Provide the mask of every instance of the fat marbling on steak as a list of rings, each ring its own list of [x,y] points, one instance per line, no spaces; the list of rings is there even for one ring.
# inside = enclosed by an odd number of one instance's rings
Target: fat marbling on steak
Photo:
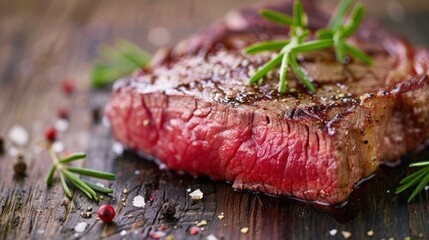
[[[269,60],[272,54],[245,55],[242,50],[245,46],[263,40],[287,37],[287,29],[266,22],[258,17],[255,8],[228,14],[226,18],[178,45],[174,49],[160,51],[148,68],[138,71],[133,75],[116,83],[106,110],[115,137],[129,147],[156,157],[173,170],[182,170],[193,175],[206,175],[215,180],[227,180],[233,183],[233,188],[294,197],[300,199],[322,203],[333,204],[344,202],[352,191],[355,183],[373,173],[381,161],[397,161],[399,157],[427,139],[429,135],[429,81],[428,77],[429,53],[422,49],[414,49],[406,42],[377,27],[374,23],[366,22],[350,41],[372,56],[374,63],[371,67],[352,59],[345,65],[336,64],[333,50],[320,51],[299,56],[302,68],[312,80],[317,89],[316,94],[310,94],[296,79],[292,72],[288,76],[288,92],[284,94],[277,93],[278,73],[274,71],[264,78],[259,86],[248,85],[249,76],[259,67]],[[309,14],[309,24],[312,29],[326,26],[327,15],[310,4],[304,2],[304,7]],[[291,10],[291,5],[272,8],[287,12]]]

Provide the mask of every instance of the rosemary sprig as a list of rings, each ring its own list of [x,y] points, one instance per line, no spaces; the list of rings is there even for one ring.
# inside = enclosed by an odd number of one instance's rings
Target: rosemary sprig
[[[123,39],[119,39],[116,43],[115,47],[110,47],[105,45],[101,46],[99,50],[100,59],[93,67],[91,71],[91,83],[92,87],[97,88],[101,87],[131,73],[136,69],[144,67],[148,64],[151,58],[150,54],[128,41]]]
[[[81,160],[87,157],[85,153],[74,153],[66,157],[59,159],[52,149],[48,149],[53,163],[49,169],[48,173],[45,179],[45,181],[49,187],[52,185],[55,172],[58,172],[60,179],[61,184],[66,195],[70,198],[73,196],[67,184],[71,184],[85,194],[89,198],[98,201],[98,196],[95,192],[105,193],[105,194],[114,192],[109,188],[102,187],[88,181],[81,179],[74,174],[77,173],[83,175],[101,179],[114,180],[115,176],[111,173],[104,172],[91,169],[75,167],[64,165],[72,161]]]
[[[373,64],[372,63],[372,59],[370,57],[360,50],[346,42],[345,40],[356,32],[362,20],[365,13],[365,8],[363,4],[359,2],[355,4],[349,18],[347,20],[347,16],[351,8],[354,1],[352,0],[342,0],[338,6],[335,12],[330,21],[329,28],[320,29],[316,32],[316,36],[320,39],[329,39],[333,40],[333,44],[335,51],[337,61],[343,65],[346,61],[346,54],[356,58],[369,65]]]
[[[423,190],[425,186],[429,183],[429,161],[421,161],[423,162],[418,162],[410,164],[409,167],[425,167],[406,177],[400,181],[400,186],[396,189],[395,193],[398,194],[416,185],[417,185],[413,192],[408,199],[407,202],[410,203],[419,192]]]
[[[265,51],[280,51],[275,56],[251,76],[249,81],[252,85],[257,82],[275,68],[280,65],[280,75],[278,91],[284,93],[287,87],[286,76],[289,66],[297,77],[311,92],[315,92],[316,90],[312,83],[310,78],[301,70],[297,60],[297,54],[309,51],[318,51],[329,47],[334,46],[337,60],[341,63],[344,63],[346,54],[353,56],[368,64],[372,63],[371,58],[363,52],[355,47],[344,41],[356,31],[360,24],[364,14],[364,9],[363,5],[359,3],[355,6],[350,18],[344,26],[342,25],[346,15],[352,4],[353,0],[342,0],[334,15],[331,20],[329,28],[321,29],[317,32],[318,40],[310,41],[305,41],[310,34],[310,30],[307,27],[307,17],[299,0],[295,0],[293,7],[293,17],[271,10],[262,10],[260,13],[261,16],[271,22],[291,27],[289,31],[290,40],[268,41],[255,44],[247,47],[244,51],[248,54],[256,54]]]

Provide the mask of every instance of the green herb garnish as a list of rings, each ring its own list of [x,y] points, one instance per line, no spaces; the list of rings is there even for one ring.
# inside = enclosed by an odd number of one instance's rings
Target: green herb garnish
[[[408,199],[408,203],[410,203],[415,196],[424,189],[424,188],[429,182],[429,161],[424,161],[422,162],[418,162],[410,164],[409,167],[425,167],[418,171],[406,177],[400,181],[400,186],[396,189],[395,193],[398,194],[412,187],[413,186],[418,185]]]
[[[293,7],[293,17],[271,10],[262,10],[260,13],[261,16],[271,22],[291,27],[289,33],[290,39],[277,41],[268,41],[248,46],[244,51],[248,54],[254,54],[266,51],[272,51],[279,50],[279,53],[264,65],[250,78],[249,83],[254,84],[267,75],[272,70],[280,65],[280,75],[278,91],[284,93],[287,87],[286,74],[289,66],[297,77],[311,92],[315,92],[316,90],[308,76],[302,71],[297,60],[297,54],[310,51],[317,51],[334,46],[337,60],[341,63],[345,63],[345,58],[346,54],[353,56],[368,64],[371,64],[371,59],[365,53],[344,41],[356,31],[360,24],[364,14],[364,6],[360,3],[356,4],[348,21],[344,24],[346,15],[352,5],[352,0],[342,0],[330,22],[329,28],[322,29],[317,32],[318,40],[309,41],[305,41],[310,34],[310,30],[307,27],[307,17],[299,0],[295,0]]]
[[[104,172],[86,168],[75,167],[64,165],[72,161],[81,160],[87,157],[85,153],[74,153],[66,157],[59,159],[52,149],[48,149],[53,163],[49,169],[48,173],[45,179],[46,184],[50,186],[52,185],[55,172],[58,172],[63,189],[67,197],[71,198],[72,194],[68,186],[68,183],[71,184],[85,194],[89,198],[98,201],[98,196],[96,192],[104,193],[105,194],[111,193],[114,191],[112,189],[99,186],[86,180],[80,179],[75,173],[82,175],[100,179],[115,180],[115,176],[111,173]]]
[[[135,70],[146,66],[149,62],[151,58],[150,54],[124,39],[119,39],[114,47],[110,47],[104,45],[100,47],[99,52],[100,58],[99,62],[94,65],[91,71],[91,83],[92,87],[97,88],[104,86],[120,78],[130,74]]]
[[[372,63],[372,59],[362,51],[346,42],[345,40],[356,32],[363,18],[365,12],[365,8],[363,4],[359,2],[355,4],[355,5],[347,21],[346,17],[352,5],[353,0],[342,0],[340,5],[337,8],[329,24],[329,28],[321,29],[316,32],[316,36],[320,39],[329,39],[333,40],[333,44],[335,51],[337,61],[342,64],[346,62],[346,54],[354,57],[369,65],[373,64]]]

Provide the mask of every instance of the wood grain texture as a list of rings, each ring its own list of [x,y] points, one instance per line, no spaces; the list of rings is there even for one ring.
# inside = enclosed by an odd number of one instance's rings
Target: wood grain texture
[[[15,123],[23,126],[30,132],[30,143],[22,149],[28,168],[26,178],[17,178],[12,171],[15,157],[6,154],[0,157],[0,239],[69,239],[73,238],[96,239],[136,239],[149,238],[149,233],[163,224],[167,226],[167,234],[179,239],[203,239],[211,233],[220,239],[344,239],[340,231],[351,231],[353,239],[365,239],[369,230],[374,230],[374,239],[429,238],[429,191],[424,191],[410,204],[406,203],[407,194],[396,196],[394,191],[400,179],[406,175],[405,164],[414,159],[429,159],[429,149],[414,153],[404,159],[404,163],[396,168],[382,166],[373,178],[360,185],[352,195],[348,204],[341,208],[325,208],[308,205],[291,200],[243,192],[234,192],[229,184],[160,170],[156,164],[128,152],[118,156],[111,150],[114,141],[108,128],[91,120],[92,109],[103,107],[109,96],[109,90],[99,91],[89,90],[88,71],[101,43],[112,43],[119,37],[125,38],[150,51],[157,49],[147,39],[148,32],[155,27],[167,28],[171,34],[170,46],[234,8],[245,6],[257,0],[185,0],[181,1],[165,0],[102,0],[91,1],[81,0],[66,1],[44,0],[0,0],[0,136],[6,140],[6,151],[13,146],[7,138],[8,131]],[[42,181],[50,163],[49,155],[40,149],[44,129],[56,121],[56,110],[61,107],[67,107],[70,111],[70,129],[58,137],[68,151],[86,151],[89,159],[81,164],[87,167],[114,172],[118,179],[110,184],[114,191],[113,198],[106,197],[98,203],[89,201],[79,192],[75,192],[72,202],[63,205],[64,195],[59,183],[48,189]],[[407,37],[414,43],[429,46],[428,1],[400,1],[408,11],[404,22],[395,23],[385,15],[387,1],[366,1],[371,15],[378,16],[386,27]],[[90,206],[96,211],[99,205],[105,203],[113,204],[117,212],[115,224],[107,225],[96,219],[95,215],[88,219],[80,217],[80,212]],[[69,98],[59,90],[60,83],[65,78],[70,78],[78,90]],[[151,195],[156,198],[144,208],[137,208],[132,205],[132,198],[138,194],[148,199]],[[187,188],[195,189],[200,188],[204,193],[204,199],[197,203],[190,201]],[[188,235],[188,229],[201,219],[208,222],[203,231],[194,236]],[[162,205],[167,202],[176,207],[174,218],[168,218],[162,214]],[[79,221],[89,223],[85,232],[76,234],[73,229]],[[241,227],[250,227],[247,234],[240,233]],[[333,229],[339,230],[335,237],[328,233]],[[128,188],[128,195],[122,192],[123,188]],[[218,218],[223,213],[224,219]]]

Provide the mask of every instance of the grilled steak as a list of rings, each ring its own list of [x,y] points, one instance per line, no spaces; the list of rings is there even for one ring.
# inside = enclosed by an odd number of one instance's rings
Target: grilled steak
[[[264,78],[259,86],[248,85],[249,76],[259,67],[270,59],[270,53],[249,56],[242,53],[243,47],[262,40],[286,38],[287,29],[266,22],[258,17],[256,8],[229,14],[226,18],[178,45],[172,50],[159,52],[149,68],[140,70],[133,75],[120,81],[115,85],[112,97],[106,108],[106,114],[110,120],[113,132],[117,139],[132,149],[144,152],[157,158],[174,170],[182,170],[193,175],[206,175],[215,180],[227,180],[233,183],[233,188],[294,197],[303,200],[332,204],[344,202],[352,191],[354,184],[373,173],[381,161],[397,161],[400,155],[414,148],[429,137],[429,51],[411,48],[408,43],[380,29],[374,23],[366,22],[350,41],[373,57],[374,63],[371,67],[352,59],[345,65],[336,64],[333,50],[328,50],[299,56],[302,68],[312,79],[318,93],[311,94],[298,82],[293,74],[288,75],[288,92],[284,94],[277,92],[278,73],[274,71]],[[327,14],[306,3],[305,8],[309,15],[309,25],[313,28],[325,26],[327,22]],[[273,7],[277,10],[290,11],[291,5]]]

